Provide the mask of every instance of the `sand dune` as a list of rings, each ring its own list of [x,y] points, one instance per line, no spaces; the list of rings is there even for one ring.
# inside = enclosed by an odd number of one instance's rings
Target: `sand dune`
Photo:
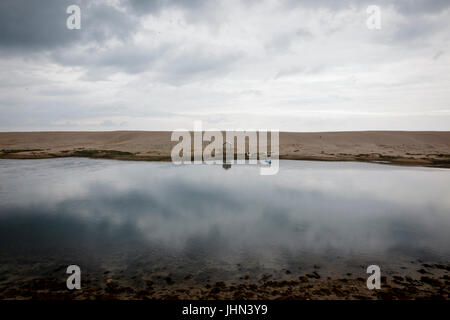
[[[330,132],[306,133],[280,132],[280,159],[351,161],[381,162],[408,165],[417,165],[443,167],[450,167],[450,132],[416,131],[363,131],[359,132]],[[110,131],[106,132],[6,132],[0,133],[0,158],[21,158],[25,159],[76,156],[81,156],[130,160],[170,160],[170,154],[172,147],[177,143],[170,141],[171,132],[165,131]]]

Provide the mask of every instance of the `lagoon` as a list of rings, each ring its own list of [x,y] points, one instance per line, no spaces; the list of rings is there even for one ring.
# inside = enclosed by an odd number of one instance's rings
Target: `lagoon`
[[[64,278],[63,266],[78,264],[93,286],[107,278],[124,283],[134,290],[148,286],[148,281],[161,286],[187,283],[191,286],[221,281],[238,283],[269,276],[278,279],[315,272],[323,278],[337,279],[350,274],[355,277],[366,277],[365,268],[372,264],[379,265],[386,274],[414,274],[424,262],[448,265],[450,257],[450,171],[446,169],[406,167],[350,162],[281,161],[278,175],[261,177],[257,166],[235,165],[226,169],[217,165],[175,165],[170,163],[104,160],[77,158],[32,160],[0,160],[0,291],[13,281],[20,283],[32,278]]]

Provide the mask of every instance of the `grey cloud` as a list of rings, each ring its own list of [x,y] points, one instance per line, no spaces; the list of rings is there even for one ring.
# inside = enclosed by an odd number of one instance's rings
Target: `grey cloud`
[[[203,7],[210,5],[211,1],[197,0],[122,0],[121,2],[123,6],[128,8],[134,13],[139,15],[152,14],[156,14],[160,12],[166,8],[178,8],[188,10],[197,10]]]
[[[210,26],[220,23],[217,18],[226,15],[227,3],[196,0],[192,1],[172,0],[156,0],[152,1],[136,0],[122,0],[120,3],[126,11],[120,10],[110,5],[106,1],[68,0],[46,0],[38,1],[16,0],[2,0],[0,4],[0,50],[18,49],[23,50],[29,49],[33,51],[69,47],[74,44],[84,44],[92,42],[101,44],[106,40],[117,37],[124,42],[139,26],[140,21],[138,16],[148,14],[157,14],[168,8],[178,8],[187,12],[189,20],[206,20]],[[386,0],[381,0],[376,3],[381,6],[394,5],[400,13],[407,15],[421,15],[438,13],[450,7],[450,2],[446,0],[419,0],[415,1],[403,0],[394,1]],[[332,0],[321,1],[309,0],[287,0],[281,3],[288,8],[294,7],[317,8],[327,8],[331,10],[339,10],[354,7],[362,7],[373,3],[368,0],[350,0],[346,1]],[[65,9],[72,4],[78,4],[82,10],[82,30],[69,30],[65,27],[67,16]],[[413,36],[422,30],[414,30],[414,26],[408,26],[398,34],[398,40],[404,37],[408,41],[408,35]],[[309,36],[308,31],[299,30],[296,35],[303,38]],[[279,40],[289,46],[290,39]],[[258,5],[258,2],[244,2],[249,5]]]
[[[297,37],[304,39],[308,39],[312,37],[314,35],[308,30],[303,28],[299,28],[295,33]]]
[[[2,48],[7,47],[17,47],[21,48],[28,47],[35,49],[38,48],[46,48],[64,44],[79,38],[80,33],[72,32],[68,31],[65,24],[67,18],[66,7],[74,2],[64,0],[60,1],[56,0],[36,1],[14,0],[5,0],[0,2],[0,45]]]
[[[443,34],[442,31],[446,33],[448,23],[442,19],[433,19],[426,16],[415,16],[398,23],[396,27],[392,32],[390,36],[384,37],[380,37],[379,40],[385,42],[390,45],[422,46],[431,44],[429,42],[433,40],[433,36],[438,36]]]
[[[411,43],[415,40],[423,39],[430,35],[439,30],[440,26],[436,21],[431,21],[433,22],[423,20],[419,21],[411,21],[409,20],[399,25],[398,30],[394,34],[392,40],[395,42],[406,42]]]
[[[123,121],[119,123],[113,121],[108,119],[109,120],[104,120],[100,125],[104,127],[113,127],[124,126],[128,123],[125,121]]]
[[[402,0],[393,2],[391,2],[400,12],[406,15],[429,14],[434,14],[450,8],[450,1],[446,0],[417,0],[413,1],[409,0]],[[389,4],[389,2],[386,3]]]
[[[0,5],[0,49],[7,50],[50,50],[60,47],[66,47],[76,43],[97,42],[102,42],[113,37],[124,38],[131,33],[135,25],[133,17],[121,12],[104,2],[91,2],[83,0],[48,0],[38,1],[16,0],[1,0]],[[79,5],[81,9],[81,30],[69,30],[66,26],[67,17],[66,8],[73,4]]]
[[[234,4],[228,1],[218,0],[214,1],[200,0],[155,0],[151,1],[141,0],[122,0],[121,3],[126,10],[133,15],[142,16],[150,15],[157,16],[166,10],[176,9],[183,12],[184,20],[187,24],[203,24],[211,29],[217,29],[224,21],[229,21],[230,15],[228,8],[234,5]],[[251,2],[247,1],[242,1],[241,4],[247,5],[251,5]]]
[[[435,61],[439,59],[441,56],[445,54],[445,52],[443,51],[438,51],[433,57],[432,59]]]
[[[164,56],[170,48],[168,44],[163,44],[151,49],[140,48],[128,43],[123,43],[121,47],[109,50],[102,50],[95,47],[86,49],[78,52],[67,52],[64,50],[58,50],[52,53],[52,59],[60,64],[75,66],[80,66],[88,68],[92,68],[94,72],[102,71],[107,73],[112,72],[122,71],[127,73],[134,74],[146,71],[160,58]]]
[[[282,78],[296,75],[301,74],[307,75],[312,74],[316,74],[322,72],[326,69],[325,66],[305,66],[307,67],[301,66],[292,66],[292,67],[280,70],[275,76],[274,79],[278,79]]]
[[[88,71],[84,79],[89,81],[103,80],[113,73],[119,72],[123,72],[131,74],[136,74],[144,72],[150,72],[155,80],[175,85],[180,85],[193,80],[200,80],[205,77],[213,77],[221,75],[229,69],[233,63],[240,59],[242,55],[237,51],[228,51],[216,53],[219,49],[211,47],[209,48],[194,46],[182,50],[174,43],[166,43],[153,48],[146,49],[125,44],[120,48],[112,50],[99,50],[95,48],[89,49],[79,52],[68,52],[64,50],[58,50],[52,53],[52,60],[63,65],[79,66],[83,67]]]
[[[301,28],[297,30],[289,33],[285,33],[277,35],[272,39],[265,45],[266,50],[271,51],[287,52],[291,47],[294,43],[298,41],[309,40],[313,38],[313,34],[308,30],[304,28]]]
[[[397,12],[407,18],[401,23],[398,28],[390,37],[383,35],[383,37],[378,37],[379,40],[392,44],[402,44],[407,43],[416,44],[413,42],[421,40],[447,26],[442,21],[437,19],[430,19],[430,15],[436,15],[446,10],[450,10],[450,1],[446,0],[380,0],[376,1],[368,0],[349,0],[345,1],[335,0],[316,1],[312,0],[286,0],[285,5],[298,7],[297,6],[313,9],[322,8],[337,11],[352,8],[356,8],[363,11],[370,5],[378,5],[381,9],[393,6]]]
[[[176,85],[182,84],[192,80],[200,80],[206,78],[212,78],[223,74],[227,72],[233,63],[241,58],[241,54],[238,52],[227,52],[218,54],[205,51],[200,48],[194,48],[186,52],[177,53],[173,58],[169,58],[167,62],[159,71],[157,77],[161,81]]]
[[[345,1],[339,0],[284,0],[284,5],[288,7],[293,7],[302,6],[308,8],[323,8],[335,11],[345,9],[366,7],[370,5],[388,6],[392,5],[402,14],[406,15],[427,14],[434,14],[447,9],[450,7],[450,2],[446,0],[379,0],[375,1],[371,0],[349,0]]]
[[[162,0],[156,1],[118,0],[118,9],[105,0],[43,0],[39,1],[3,0],[0,4],[0,65],[4,74],[0,78],[0,127],[50,127],[69,119],[76,124],[88,119],[99,124],[116,126],[124,119],[135,125],[128,117],[153,116],[178,121],[177,109],[182,103],[191,115],[210,104],[222,110],[230,106],[242,106],[242,114],[217,116],[217,122],[233,127],[236,118],[264,122],[266,118],[257,119],[251,111],[259,105],[270,104],[281,110],[296,105],[314,108],[378,110],[374,107],[364,105],[363,96],[382,99],[391,108],[400,113],[405,112],[413,95],[416,109],[447,109],[448,95],[444,89],[448,76],[439,65],[447,62],[448,14],[438,15],[449,9],[450,1],[362,0],[319,1],[315,0],[275,2],[247,1],[239,3],[225,1],[198,1]],[[382,29],[373,33],[364,29],[365,9],[370,4],[395,8],[402,17],[394,21],[386,19]],[[77,3],[82,8],[82,30],[66,30],[66,6]],[[325,126],[322,118],[315,124],[314,117],[300,124],[306,128],[350,128],[352,119],[334,120],[327,116]],[[434,116],[416,128],[448,128],[448,118]],[[417,72],[417,85],[412,87],[409,72],[424,55],[431,65]],[[181,24],[166,21],[160,13],[167,9],[181,10]],[[291,24],[283,20],[297,18],[285,13],[297,6],[296,12],[307,12],[306,21],[296,20]],[[411,123],[397,118],[388,124],[393,128],[413,128]],[[346,17],[354,17],[355,12],[361,19],[361,28],[348,27]],[[288,128],[299,128],[290,117],[280,117],[275,120]],[[370,82],[379,82],[383,75],[387,87],[371,92]],[[341,79],[341,75],[347,72],[363,80],[356,84]],[[378,121],[374,116],[369,122],[353,125],[363,129]],[[324,17],[332,16],[337,20],[329,22],[322,17],[321,7],[330,10]],[[425,73],[433,76],[426,87],[422,87]],[[85,81],[109,80],[96,82],[87,90]],[[151,97],[149,108],[142,98],[147,94]],[[336,97],[350,98],[349,103],[340,103]],[[291,77],[286,81],[270,82],[283,77]],[[356,9],[339,15],[334,11]],[[361,94],[361,104],[357,103],[356,91]],[[426,94],[431,100],[419,105]],[[311,74],[315,74],[314,83],[308,82]],[[114,106],[105,106],[117,97]],[[392,67],[397,74],[385,72]],[[105,102],[105,91],[111,94]],[[396,83],[402,84],[402,88],[395,89]],[[247,106],[249,116],[243,115]],[[248,94],[239,94],[245,88]],[[195,82],[192,87],[183,85]],[[168,114],[159,113],[163,108]]]
[[[139,20],[135,17],[126,13],[122,12],[117,9],[102,2],[82,10],[83,22],[82,31],[85,36],[85,40],[90,41],[95,41],[99,43],[112,38],[117,38],[123,41],[127,39],[136,30],[139,25]]]

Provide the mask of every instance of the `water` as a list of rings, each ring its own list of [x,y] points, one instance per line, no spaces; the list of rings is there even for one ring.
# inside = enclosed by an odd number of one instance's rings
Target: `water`
[[[131,282],[130,286],[139,287],[142,278],[163,279],[168,275],[175,281],[189,281],[204,282],[222,280],[238,281],[244,277],[268,274],[281,277],[287,271],[294,274],[320,268],[322,275],[339,278],[349,272],[364,277],[366,265],[375,264],[394,273],[420,260],[448,264],[450,256],[450,170],[357,163],[281,161],[279,174],[272,176],[260,176],[258,168],[253,166],[233,166],[225,171],[221,166],[203,165],[178,166],[160,162],[129,162],[75,158],[36,160],[0,160],[0,286],[34,277],[54,275],[70,264],[78,265],[96,280],[105,272]]]

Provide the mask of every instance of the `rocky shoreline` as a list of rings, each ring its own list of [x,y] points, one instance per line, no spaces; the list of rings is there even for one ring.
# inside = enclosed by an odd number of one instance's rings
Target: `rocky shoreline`
[[[450,300],[450,265],[436,264],[432,265],[424,263],[411,275],[396,275],[391,273],[381,278],[381,290],[368,290],[366,284],[366,278],[358,277],[350,273],[345,277],[334,279],[321,275],[320,268],[298,275],[286,269],[283,277],[266,274],[255,276],[247,275],[236,281],[215,281],[203,283],[195,282],[192,275],[187,275],[178,281],[172,274],[162,275],[140,274],[128,278],[123,272],[113,273],[105,270],[101,275],[87,273],[84,277],[81,290],[70,291],[66,289],[63,273],[59,272],[60,277],[45,276],[11,281],[6,281],[4,276],[0,278],[0,299],[26,300],[31,299],[44,300],[89,299],[112,300],[110,299],[131,300],[154,299],[171,300],[268,300],[278,299],[289,300],[392,300],[433,299]],[[63,267],[53,271],[65,271]]]

